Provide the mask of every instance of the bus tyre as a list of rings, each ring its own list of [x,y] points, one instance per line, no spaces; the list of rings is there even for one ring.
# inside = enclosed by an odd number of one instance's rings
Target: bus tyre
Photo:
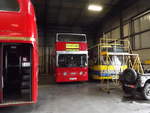
[[[150,100],[150,83],[146,83],[143,89],[143,93],[144,99],[149,100]]]

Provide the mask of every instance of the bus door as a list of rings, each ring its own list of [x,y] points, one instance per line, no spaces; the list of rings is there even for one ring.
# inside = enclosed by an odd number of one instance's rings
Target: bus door
[[[0,45],[0,103],[2,103],[3,99],[3,47],[1,43]]]
[[[4,65],[5,63],[4,79],[5,83],[4,81],[4,88],[5,86],[4,90],[6,94],[13,93],[15,93],[19,91],[21,77],[20,74],[20,68],[19,53],[18,55],[19,51],[18,52],[19,48],[18,47],[13,45],[11,46],[7,45],[9,46],[5,46],[4,57],[5,55],[5,61]]]
[[[4,68],[5,66],[4,73],[4,89],[3,87],[4,93],[4,99],[6,100],[12,99],[10,100],[15,99],[22,98],[24,100],[31,100],[31,51],[30,46],[22,45],[17,45],[13,44],[11,45],[5,45],[4,48]],[[13,98],[12,97],[13,94]]]

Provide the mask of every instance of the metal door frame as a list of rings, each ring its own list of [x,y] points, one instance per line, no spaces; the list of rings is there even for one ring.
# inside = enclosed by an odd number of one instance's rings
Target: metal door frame
[[[3,46],[1,42],[0,44],[0,103],[4,102],[3,101]]]

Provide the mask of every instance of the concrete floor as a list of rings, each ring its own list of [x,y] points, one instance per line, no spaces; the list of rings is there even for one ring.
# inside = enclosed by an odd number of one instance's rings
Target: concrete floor
[[[0,108],[0,113],[150,113],[150,102],[138,99],[137,100],[133,99],[127,99],[123,98],[123,94],[121,90],[122,89],[117,89],[111,90],[111,93],[109,94],[99,89],[100,88],[99,83],[75,83],[67,84],[69,83],[65,84],[57,84],[41,86],[39,88],[39,96],[38,103],[33,105],[22,106],[8,107],[4,108]]]

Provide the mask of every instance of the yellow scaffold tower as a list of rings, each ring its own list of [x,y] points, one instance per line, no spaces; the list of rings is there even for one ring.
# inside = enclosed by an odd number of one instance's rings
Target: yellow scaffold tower
[[[124,71],[125,69],[130,67],[131,68],[135,69],[136,71],[140,73],[144,73],[142,68],[140,59],[138,54],[133,54],[130,44],[131,43],[127,40],[123,40],[113,39],[101,38],[99,44],[98,44],[90,48],[89,49],[89,61],[90,71],[90,75],[92,78],[93,79],[101,80],[101,88],[106,90],[109,91],[111,87],[109,86],[119,86],[119,77],[120,73]]]

